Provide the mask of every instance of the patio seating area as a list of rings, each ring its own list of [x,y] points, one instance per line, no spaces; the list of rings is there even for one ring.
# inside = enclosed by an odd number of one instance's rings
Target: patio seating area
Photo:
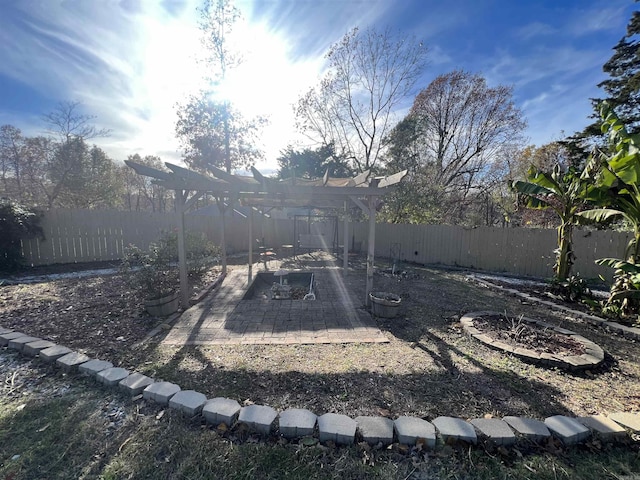
[[[342,270],[335,265],[335,257],[325,252],[313,252],[292,258],[272,259],[268,266],[271,271],[282,267],[294,271],[302,270],[313,272],[316,285],[316,300],[273,300],[269,298],[243,299],[248,287],[248,266],[235,266],[230,269],[222,284],[200,303],[185,311],[175,323],[161,343],[168,345],[270,344],[365,343],[383,343],[389,341],[376,325],[375,321],[364,307],[362,299],[355,295],[352,282],[364,282],[362,275],[343,276]],[[254,264],[254,273],[265,268],[262,264]]]

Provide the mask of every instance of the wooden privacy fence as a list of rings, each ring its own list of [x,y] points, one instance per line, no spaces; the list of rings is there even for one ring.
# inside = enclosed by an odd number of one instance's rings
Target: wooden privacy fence
[[[553,252],[557,245],[557,233],[556,229],[494,228],[489,227],[467,228],[455,226],[378,224],[376,228],[375,255],[424,264],[438,264],[537,277],[551,277],[555,256]],[[610,279],[612,275],[611,268],[598,266],[593,262],[597,259],[607,257],[624,258],[626,246],[631,237],[631,233],[575,229],[573,236],[573,247],[576,259],[572,272],[579,272],[583,278],[596,278],[600,275]],[[353,231],[355,239],[367,242],[367,225],[355,223]]]
[[[551,277],[557,238],[556,229],[493,228],[487,227],[471,228],[437,225],[415,225],[377,224],[376,229],[375,256],[426,264],[439,264],[538,277]],[[45,241],[29,240],[23,241],[23,252],[29,265],[120,260],[127,245],[133,244],[145,249],[165,231],[175,230],[176,218],[175,214],[86,210],[53,210],[46,213],[41,223],[45,233]],[[577,257],[573,272],[579,272],[585,279],[601,275],[611,278],[611,270],[594,264],[595,259],[606,257],[624,257],[625,247],[632,234],[609,231],[589,231],[577,229],[574,234],[574,250]],[[294,244],[294,220],[268,218],[256,214],[254,218],[253,237],[271,247]],[[225,218],[228,253],[245,252],[249,249],[248,227],[249,219],[240,217]],[[221,241],[220,216],[186,215],[185,219],[187,232],[199,232],[218,245]],[[350,245],[363,245],[362,252],[366,251],[368,232],[367,223],[351,223],[349,227]],[[343,240],[343,224],[339,222],[338,239]],[[307,231],[298,224],[297,231]]]

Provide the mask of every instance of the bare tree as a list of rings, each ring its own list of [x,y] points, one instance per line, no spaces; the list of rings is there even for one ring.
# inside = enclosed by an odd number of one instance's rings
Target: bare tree
[[[344,36],[342,40],[332,46],[326,56],[329,63],[329,70],[317,87],[313,88],[299,100],[296,110],[298,128],[310,138],[323,145],[333,144],[338,154],[353,161],[356,168],[361,171],[374,167],[384,145],[383,140],[393,126],[393,114],[403,100],[411,96],[415,83],[425,67],[426,49],[420,42],[394,37],[388,29],[381,32],[370,30],[361,31],[356,28]]]
[[[109,136],[111,132],[109,129],[100,129],[91,123],[96,117],[91,115],[84,114],[80,112],[81,102],[77,101],[64,101],[57,104],[53,111],[43,116],[43,120],[47,126],[47,133],[58,138],[60,142],[65,143],[69,142],[73,138],[80,138],[85,141],[93,138]]]
[[[438,77],[416,97],[409,115],[416,119],[423,163],[432,167],[435,182],[444,188],[446,192],[456,192],[465,194],[478,185],[490,166],[505,148],[521,142],[526,123],[520,109],[515,106],[512,97],[512,87],[506,86],[488,87],[483,77],[460,71],[455,71]]]

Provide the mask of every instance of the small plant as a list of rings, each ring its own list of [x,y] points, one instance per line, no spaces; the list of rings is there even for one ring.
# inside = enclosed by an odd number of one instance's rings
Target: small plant
[[[131,245],[127,248],[119,270],[124,276],[127,284],[147,299],[157,299],[171,294],[178,288],[179,278],[177,236],[172,232],[165,232],[157,242],[150,245],[148,251],[144,251],[137,246]],[[218,260],[219,248],[200,235],[188,234],[186,239],[188,276],[193,280],[200,278],[212,264]]]
[[[509,334],[514,340],[518,340],[522,338],[522,337],[526,332],[528,327],[524,320],[524,315],[520,315],[519,317],[508,317],[505,312],[505,317],[510,319],[511,322],[511,326],[509,330]]]
[[[563,280],[555,278],[551,281],[552,288],[555,290],[567,300],[573,302],[582,302],[591,305],[593,301],[592,293],[586,280],[581,277],[578,273],[576,273]]]

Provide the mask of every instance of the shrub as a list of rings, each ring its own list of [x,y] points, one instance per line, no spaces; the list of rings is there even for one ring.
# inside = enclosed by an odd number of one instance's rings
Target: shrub
[[[23,258],[21,248],[21,240],[40,237],[44,238],[43,231],[39,224],[41,218],[41,214],[19,203],[6,199],[0,199],[0,271],[7,272],[12,272],[18,270],[23,264]]]
[[[120,272],[124,275],[126,283],[132,288],[148,299],[160,298],[175,291],[179,283],[177,235],[171,232],[165,232],[156,243],[150,245],[148,251],[144,251],[138,247],[133,245],[128,246],[121,264]],[[187,234],[185,240],[187,251],[187,265],[189,277],[193,280],[200,278],[217,259],[219,248],[211,242],[207,241],[203,236],[195,234]]]

